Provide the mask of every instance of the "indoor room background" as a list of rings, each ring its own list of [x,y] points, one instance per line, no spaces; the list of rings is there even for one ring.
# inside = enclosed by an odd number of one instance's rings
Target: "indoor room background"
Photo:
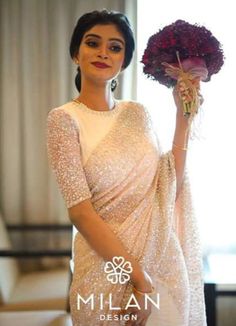
[[[196,214],[199,222],[204,256],[205,268],[210,264],[212,279],[217,280],[219,288],[226,293],[216,299],[216,317],[218,326],[236,326],[236,239],[235,235],[236,223],[235,189],[236,179],[236,162],[235,147],[236,131],[235,84],[234,80],[236,68],[235,51],[236,53],[233,1],[200,1],[194,2],[183,0],[175,1],[137,0],[0,0],[0,214],[6,228],[16,225],[43,225],[66,226],[59,232],[52,232],[49,236],[45,235],[45,229],[40,231],[38,237],[29,233],[12,234],[10,241],[24,251],[30,246],[40,249],[43,241],[50,248],[69,249],[71,238],[71,230],[67,211],[48,163],[46,147],[46,121],[48,112],[77,96],[74,80],[76,68],[69,55],[69,45],[71,33],[79,16],[86,12],[103,8],[124,12],[130,20],[136,39],[136,49],[132,64],[120,75],[118,88],[115,92],[116,98],[136,100],[143,103],[148,109],[164,151],[170,148],[173,134],[175,111],[171,90],[146,78],[142,71],[141,59],[149,37],[161,28],[179,19],[203,25],[209,29],[222,44],[225,56],[225,63],[219,74],[213,76],[209,83],[202,83],[202,93],[204,97],[204,103],[195,124],[196,136],[190,143],[187,167],[189,171]],[[59,267],[69,271],[69,255],[63,255],[55,260],[49,257],[27,260],[19,267],[25,272],[38,269],[45,270]],[[0,272],[0,286],[6,281],[5,274]],[[7,259],[0,256],[0,268],[2,259]]]

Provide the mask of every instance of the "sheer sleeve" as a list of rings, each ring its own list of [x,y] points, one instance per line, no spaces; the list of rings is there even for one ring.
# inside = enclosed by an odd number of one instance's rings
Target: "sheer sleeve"
[[[75,122],[71,116],[62,109],[54,109],[49,112],[47,120],[47,146],[48,158],[51,165],[52,169],[55,174],[58,185],[66,204],[67,208],[71,207],[86,199],[91,198],[91,194],[82,165],[81,152],[78,129]]]

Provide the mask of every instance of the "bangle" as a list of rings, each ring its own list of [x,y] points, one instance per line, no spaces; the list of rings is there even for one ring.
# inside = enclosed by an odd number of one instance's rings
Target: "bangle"
[[[185,151],[189,150],[188,149],[187,147],[181,147],[177,145],[173,142],[173,146],[177,148],[178,149]]]
[[[143,295],[148,294],[146,295],[150,295],[154,293],[155,288],[152,286],[152,288],[151,292],[144,292],[137,289],[136,288],[133,284],[132,282],[128,282],[133,286],[133,290],[137,293]]]
[[[133,285],[133,290],[137,293],[143,295],[148,294],[146,295],[150,295],[154,293],[155,288],[152,286],[152,291],[150,292],[145,292],[137,290]]]

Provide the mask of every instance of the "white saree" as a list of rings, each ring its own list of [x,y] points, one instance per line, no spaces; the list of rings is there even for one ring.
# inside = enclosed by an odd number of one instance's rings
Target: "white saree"
[[[186,176],[177,202],[175,202],[176,183],[173,152],[161,153],[148,112],[140,103],[121,101],[116,105],[120,107],[118,116],[112,126],[95,147],[84,165],[82,164],[79,125],[76,115],[77,108],[71,103],[53,110],[48,114],[47,129],[47,142],[49,159],[68,208],[86,199],[90,198],[95,210],[121,241],[127,250],[144,268],[152,278],[156,290],[160,295],[160,310],[154,309],[146,326],[206,326],[200,245],[196,222],[193,213],[189,185]],[[73,256],[74,268],[73,279],[70,290],[70,301],[73,326],[123,325],[123,321],[103,319],[112,313],[108,300],[104,300],[102,309],[98,303],[102,293],[106,299],[112,293],[112,307],[124,307],[132,290],[131,284],[113,284],[108,281],[104,269],[105,261],[91,248],[83,236],[77,231],[73,243]],[[78,310],[78,292],[81,297],[86,298],[93,294],[95,304],[92,310],[90,304],[81,304]]]

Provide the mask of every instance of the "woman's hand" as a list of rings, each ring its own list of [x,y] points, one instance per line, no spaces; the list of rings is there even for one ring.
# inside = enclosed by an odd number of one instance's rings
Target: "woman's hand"
[[[182,114],[183,116],[183,108],[182,101],[177,90],[177,89],[176,85],[173,89],[173,92],[172,92],[174,100],[177,110],[177,114]]]
[[[177,110],[177,116],[183,116],[184,114],[183,104],[182,99],[183,98],[186,96],[188,96],[188,89],[184,88],[180,89],[180,95],[177,89],[177,86],[175,86],[173,90],[173,96],[174,100]],[[197,94],[199,102],[199,106],[197,109],[202,105],[204,101],[203,97],[200,92],[200,91],[199,87],[197,90]],[[186,116],[184,120],[188,121],[188,116]]]
[[[150,301],[147,305],[146,310],[145,307],[145,296],[142,294],[137,293],[135,290],[133,290],[133,294],[135,297],[141,309],[140,309],[137,307],[131,307],[126,310],[125,313],[126,314],[137,316],[136,320],[131,320],[131,319],[124,324],[127,326],[145,326],[148,319],[151,313],[151,308]],[[132,302],[133,304],[133,299]]]
[[[177,199],[181,189],[185,170],[186,155],[188,146],[189,135],[191,130],[191,126],[193,121],[194,115],[184,115],[183,103],[181,97],[185,93],[179,93],[176,86],[173,90],[173,95],[175,103],[177,109],[176,116],[176,123],[173,141],[172,152],[174,156],[175,160],[176,180],[176,199]],[[200,89],[197,89],[197,95],[199,99],[198,103],[200,106],[203,102],[203,99],[200,93]],[[181,92],[185,92],[184,88]]]
[[[132,315],[137,316],[135,320],[131,320],[127,321],[125,325],[130,326],[145,326],[148,318],[150,316],[151,312],[151,308],[150,301],[147,305],[146,310],[145,307],[145,293],[151,293],[153,290],[153,283],[151,278],[146,271],[143,271],[143,277],[140,279],[135,281],[137,282],[132,284],[134,285],[133,286],[132,295],[135,296],[136,300],[138,304],[137,307],[130,307],[126,310],[121,313],[123,315]],[[134,305],[134,300],[135,299],[131,300],[131,304]],[[141,293],[138,292],[140,291]]]

